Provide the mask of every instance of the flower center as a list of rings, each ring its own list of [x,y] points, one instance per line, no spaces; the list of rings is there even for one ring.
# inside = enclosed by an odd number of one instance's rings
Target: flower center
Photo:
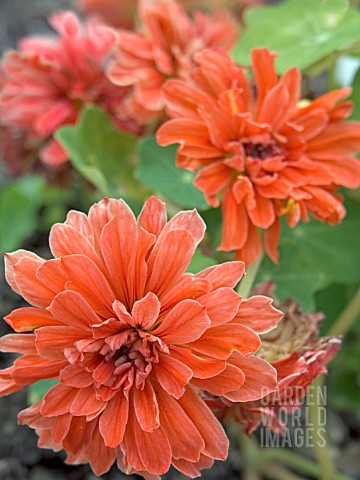
[[[244,143],[244,147],[246,156],[263,160],[280,155],[284,155],[284,150],[278,145],[273,141],[268,142],[270,143],[254,143],[250,142],[248,143]]]
[[[136,388],[140,389],[144,388],[145,380],[152,370],[154,363],[159,363],[159,352],[168,353],[168,348],[161,339],[143,330],[132,328],[128,328],[101,340],[102,345],[98,351],[102,358],[100,366],[94,370],[94,379],[100,384],[108,386],[113,390],[132,386],[134,384]]]
[[[133,366],[140,372],[144,373],[148,364],[157,359],[157,354],[155,344],[147,341],[146,339],[142,339],[137,332],[133,332],[130,336],[131,338],[122,345],[120,349],[115,352],[115,360],[114,364],[116,368],[114,370],[114,376],[124,371],[124,365],[129,366]]]

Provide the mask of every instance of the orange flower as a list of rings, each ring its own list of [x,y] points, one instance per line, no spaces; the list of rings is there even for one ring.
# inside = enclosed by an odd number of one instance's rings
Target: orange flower
[[[257,332],[273,328],[282,316],[266,296],[244,301],[233,289],[243,274],[243,262],[232,262],[208,268],[196,275],[185,273],[198,243],[203,238],[205,226],[196,211],[180,212],[167,223],[164,204],[153,196],[146,203],[137,221],[123,200],[104,200],[92,207],[88,216],[72,210],[64,224],[54,225],[50,235],[50,244],[54,259],[45,261],[31,252],[20,251],[7,255],[7,279],[12,288],[33,306],[13,311],[6,320],[18,334],[7,335],[0,340],[0,350],[23,353],[12,366],[0,372],[0,392],[5,396],[43,378],[59,379],[59,383],[49,390],[43,399],[20,414],[20,421],[36,429],[42,447],[67,450],[69,464],[89,462],[97,475],[107,472],[116,459],[120,468],[128,473],[136,471],[152,479],[166,472],[172,464],[185,475],[192,476],[227,455],[228,441],[222,428],[200,396],[200,389],[216,395],[231,395],[253,401],[276,388],[276,371],[269,363],[251,355],[261,346]]]
[[[26,136],[41,144],[40,157],[45,164],[57,167],[68,160],[67,153],[52,135],[61,126],[77,123],[82,106],[96,104],[108,113],[116,126],[120,129],[138,134],[142,132],[142,127],[126,115],[122,106],[127,89],[114,86],[105,75],[104,68],[110,57],[115,38],[97,19],[89,18],[84,25],[71,11],[56,13],[48,20],[59,36],[26,37],[20,41],[19,50],[8,52],[3,59],[0,68],[0,124],[7,128],[22,130]]]
[[[109,71],[109,77],[117,85],[134,87],[128,98],[127,107],[129,114],[140,122],[147,123],[160,117],[164,108],[164,101],[162,95],[162,88],[165,81],[169,78],[175,77],[180,78],[187,77],[193,65],[192,58],[195,53],[206,47],[216,48],[228,51],[234,44],[237,37],[236,27],[229,14],[220,12],[210,15],[206,15],[200,12],[196,13],[193,20],[186,14],[180,3],[175,1],[159,0],[152,2],[144,0],[139,2],[139,14],[142,24],[142,33],[127,31],[119,31],[117,45],[117,57]]]
[[[192,170],[202,168],[193,183],[203,191],[210,206],[216,207],[222,202],[223,222],[223,236],[219,249],[226,251],[236,250],[238,258],[250,263],[258,256],[261,246],[260,227],[264,232],[264,248],[275,263],[278,259],[277,246],[280,233],[279,217],[285,215],[290,226],[294,227],[300,220],[308,221],[308,212],[321,221],[333,224],[340,222],[345,213],[340,197],[336,193],[338,186],[356,188],[360,183],[360,163],[352,156],[360,147],[360,122],[343,122],[351,110],[351,102],[342,102],[351,92],[347,88],[330,92],[311,102],[299,103],[301,78],[298,69],[292,68],[278,80],[274,67],[274,54],[265,49],[254,49],[251,54],[257,94],[254,96],[252,85],[245,75],[245,70],[237,66],[227,54],[215,51],[203,51],[194,57],[199,67],[193,71],[192,80],[169,80],[165,86],[164,94],[168,112],[174,119],[167,122],[158,130],[158,142],[162,145],[180,143],[176,165]]]
[[[137,7],[137,0],[77,0],[77,7],[83,12],[87,14],[97,14],[101,16],[107,24],[117,27],[130,28],[133,26]]]

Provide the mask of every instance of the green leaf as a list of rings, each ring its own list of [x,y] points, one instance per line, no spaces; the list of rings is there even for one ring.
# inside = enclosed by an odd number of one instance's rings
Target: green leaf
[[[28,403],[31,404],[35,403],[43,398],[44,396],[48,391],[48,390],[58,383],[58,380],[41,380],[29,386],[28,393]]]
[[[38,210],[42,201],[42,196],[45,186],[45,182],[43,178],[39,176],[33,175],[20,178],[11,183],[7,184],[0,192],[0,249],[3,253],[18,249],[26,239],[30,237],[37,227]]]
[[[333,379],[330,378],[331,400],[331,406],[339,410],[354,411],[359,411],[360,407],[360,397],[359,393],[360,387],[360,376],[354,372],[350,372],[345,370],[340,373]],[[360,352],[357,352],[358,356]]]
[[[113,124],[107,114],[97,107],[91,106],[84,110],[77,125],[61,127],[56,133],[56,137],[68,153],[73,166],[88,180],[95,185],[99,192],[105,196],[116,195],[120,186],[122,186],[132,178],[132,168],[129,162],[129,157],[134,153],[136,144],[135,139],[132,135],[119,131]]]
[[[164,195],[180,206],[186,208],[196,208],[200,210],[209,208],[205,200],[203,195],[193,184],[195,174],[186,170],[176,167],[175,163],[177,146],[162,147],[157,144],[155,137],[148,137],[143,139],[139,143],[139,153],[140,159],[137,171],[137,176],[138,180],[148,187]]]
[[[356,120],[360,120],[360,68],[359,68],[356,74],[354,79],[352,88],[353,88],[352,94],[350,98],[354,105],[353,110],[351,117],[351,119]]]
[[[187,271],[193,273],[197,273],[207,268],[216,264],[216,260],[210,257],[204,255],[198,250],[197,250],[194,255],[188,268]]]
[[[349,8],[349,2],[345,0],[288,0],[280,4],[263,8],[249,9],[245,15],[245,29],[238,42],[233,52],[234,59],[241,64],[250,65],[250,49],[257,47],[265,47],[278,52],[277,67],[278,72],[282,73],[291,67],[296,66],[303,70],[313,66],[330,55],[350,47],[359,41],[360,12]]]
[[[306,257],[302,255],[301,251],[297,246],[290,243],[283,243],[280,247],[280,265],[273,264],[270,259],[266,258],[261,266],[257,281],[263,281],[271,279],[275,282],[276,288],[276,295],[281,301],[287,298],[292,297],[301,304],[303,311],[313,310],[315,305],[313,296],[314,292],[324,286],[326,282],[326,277],[309,263]]]
[[[359,247],[360,239],[360,210],[359,203],[352,200],[347,200],[347,215],[340,225],[332,226],[325,224],[313,219],[308,223],[302,223],[293,229],[283,226],[280,245],[280,265],[274,265],[268,258],[263,263],[257,280],[264,280],[272,278],[276,284],[276,293],[281,300],[291,296],[301,303],[304,311],[315,309],[314,293],[333,283],[351,284],[360,281],[360,251]]]
[[[360,382],[359,364],[360,352],[360,321],[354,327],[351,334],[345,337],[343,344],[332,363],[330,368],[329,385],[331,393],[331,405],[339,409],[346,410],[358,410],[360,407],[360,398],[359,394]]]
[[[357,284],[347,285],[335,283],[315,293],[316,306],[316,310],[325,313],[325,319],[321,326],[321,333],[325,336],[331,327],[345,308],[353,296],[356,292],[358,286]]]

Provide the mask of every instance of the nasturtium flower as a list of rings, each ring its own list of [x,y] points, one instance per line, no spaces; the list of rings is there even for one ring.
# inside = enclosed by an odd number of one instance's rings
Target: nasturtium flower
[[[98,20],[90,17],[84,25],[78,19],[73,12],[56,12],[49,20],[52,27],[58,32],[58,36],[40,36],[23,38],[19,43],[19,49],[6,53],[1,64],[2,73],[0,95],[0,123],[5,127],[20,129],[35,140],[44,144],[40,152],[40,158],[46,164],[57,166],[65,162],[68,158],[65,151],[52,135],[60,126],[76,123],[83,105],[95,104],[105,110],[120,129],[137,133],[141,130],[138,124],[126,115],[122,106],[126,89],[114,86],[107,77],[104,70],[112,50],[115,38]]]
[[[109,25],[119,28],[129,28],[133,27],[137,8],[137,0],[77,0],[76,4],[79,10],[86,14],[95,14],[99,16]]]
[[[208,268],[195,275],[186,272],[197,245],[204,236],[205,224],[196,211],[180,212],[167,222],[164,204],[154,196],[146,202],[137,220],[123,200],[106,199],[93,206],[87,215],[71,210],[64,224],[56,224],[50,232],[50,245],[54,258],[46,261],[33,253],[22,250],[6,255],[6,276],[10,286],[32,305],[12,312],[5,319],[16,332],[0,339],[0,350],[21,353],[12,366],[0,372],[0,393],[4,396],[42,379],[58,379],[59,383],[52,387],[41,400],[20,414],[19,421],[35,428],[40,438],[39,446],[67,452],[69,464],[89,462],[97,475],[105,473],[116,460],[119,468],[128,473],[139,472],[147,478],[153,479],[166,472],[171,465],[190,477],[198,475],[200,469],[210,467],[214,460],[227,458],[228,441],[222,427],[200,395],[204,391],[236,401],[253,401],[274,390],[277,384],[276,371],[269,363],[253,355],[260,346],[259,332],[272,330],[283,315],[273,307],[271,298],[262,295],[243,300],[233,289],[243,275],[243,262],[230,262]]]
[[[310,214],[321,221],[336,224],[346,215],[341,198],[337,192],[339,187],[356,188],[360,183],[360,162],[352,156],[360,149],[360,122],[343,120],[351,113],[352,103],[344,100],[351,91],[347,88],[332,91],[312,101],[301,100],[301,75],[297,68],[291,68],[279,79],[274,68],[275,55],[264,48],[252,50],[252,68],[255,84],[246,76],[247,70],[236,65],[228,54],[212,50],[200,52],[194,57],[198,66],[188,80],[169,80],[163,90],[168,114],[174,118],[161,126],[156,135],[161,146],[179,142],[176,165],[194,171],[200,169],[193,183],[204,193],[210,207],[222,206],[223,224],[220,250],[236,252],[237,258],[249,263],[256,259],[264,243],[265,250],[274,262],[278,261],[277,247],[280,233],[280,216],[286,216],[289,226],[294,227],[300,220],[307,221]]]
[[[322,373],[327,373],[326,366],[333,360],[341,345],[341,337],[335,336],[320,337],[319,330],[324,317],[322,313],[316,312],[301,313],[300,305],[290,298],[278,305],[285,315],[275,330],[260,335],[262,343],[256,355],[272,364],[278,375],[278,385],[277,390],[266,395],[261,400],[246,402],[229,402],[228,398],[209,398],[208,402],[219,415],[227,420],[234,420],[242,424],[246,433],[251,434],[261,423],[279,434],[284,434],[284,426],[282,419],[278,417],[279,410],[290,414],[295,412],[303,405],[306,393],[314,380]],[[268,295],[273,295],[273,285],[271,281],[257,287],[257,292]]]
[[[140,122],[145,124],[158,119],[162,116],[165,104],[162,94],[162,87],[168,78],[187,78],[193,66],[192,56],[204,48],[216,48],[220,50],[229,51],[235,43],[237,36],[237,29],[235,24],[228,13],[218,12],[213,14],[195,13],[193,19],[188,16],[180,3],[176,1],[158,0],[151,2],[140,0],[139,5],[139,16],[142,24],[139,32],[122,30],[117,34],[116,51],[116,58],[109,70],[109,77],[116,85],[133,87],[127,98],[126,106],[129,113]]]

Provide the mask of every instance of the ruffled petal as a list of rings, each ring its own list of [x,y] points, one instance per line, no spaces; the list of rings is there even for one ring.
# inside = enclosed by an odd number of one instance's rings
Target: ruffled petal
[[[99,430],[104,440],[106,446],[114,448],[118,446],[123,440],[128,418],[129,404],[128,399],[122,394],[118,393],[108,402],[105,410],[101,415],[99,422]]]
[[[149,273],[146,285],[146,292],[150,291],[156,294],[160,301],[162,296],[166,294],[179,280],[190,263],[192,257],[195,250],[195,244],[194,239],[191,233],[185,230],[173,230],[168,232],[161,241],[156,243],[149,257],[148,262]]]
[[[198,352],[221,359],[226,359],[230,356],[232,351],[238,351],[245,355],[257,351],[261,343],[257,334],[249,328],[241,325],[232,323],[232,324],[223,325],[216,327],[210,328],[203,334],[201,338],[189,344],[189,347]]]
[[[148,232],[158,237],[166,224],[167,219],[165,206],[164,202],[153,196],[148,198],[144,204],[143,208],[138,218],[138,225]]]
[[[175,398],[180,398],[184,393],[186,386],[192,378],[192,371],[185,365],[171,356],[161,353],[159,355],[159,363],[154,365],[154,369],[157,379],[164,390]]]
[[[135,388],[133,392],[133,397],[135,413],[138,421],[142,430],[150,432],[154,430],[159,427],[160,423],[159,418],[159,410],[157,398],[154,390],[150,381],[145,381],[144,389],[140,390]]]
[[[245,264],[240,261],[235,261],[233,262],[226,262],[222,264],[209,267],[198,273],[195,277],[203,278],[210,281],[212,285],[213,290],[223,287],[227,287],[234,288],[243,276],[245,269]]]
[[[182,397],[178,401],[180,405],[186,414],[194,424],[205,442],[205,447],[202,453],[214,459],[226,460],[228,450],[229,442],[223,429],[218,421],[197,393],[189,386]]]
[[[115,299],[115,295],[101,272],[91,259],[83,255],[76,254],[63,257],[61,261],[70,279],[66,286],[68,290],[73,290],[80,294],[89,304],[92,309],[98,314],[106,318],[113,316],[112,305]]]
[[[255,295],[246,300],[243,300],[233,321],[235,323],[240,323],[250,328],[259,334],[268,332],[274,329],[283,316],[283,313],[272,305],[273,300],[267,297],[259,295]]]
[[[195,340],[201,336],[210,325],[211,323],[206,313],[206,308],[198,302],[193,300],[183,300],[174,307],[156,329],[152,331],[152,334],[159,337],[167,344],[184,344]]]
[[[222,287],[208,294],[202,296],[197,301],[206,308],[206,312],[211,322],[212,327],[218,326],[227,323],[234,318],[239,308],[241,301],[241,297],[232,289],[228,287]]]
[[[48,309],[56,320],[71,327],[82,329],[85,332],[90,331],[90,325],[101,323],[101,319],[99,317],[89,305],[80,293],[69,290],[57,294]]]
[[[37,328],[44,326],[59,326],[64,325],[64,323],[54,318],[50,312],[46,310],[38,308],[29,307],[25,307],[14,310],[8,315],[3,319],[17,332],[26,332],[35,330]]]
[[[148,330],[155,323],[159,316],[161,305],[156,295],[151,292],[149,292],[144,298],[134,303],[132,310],[132,315],[135,325],[145,330]]]
[[[173,458],[182,458],[191,461],[198,461],[200,458],[200,452],[205,448],[205,443],[201,435],[194,424],[186,414],[177,401],[161,389],[158,389],[157,394],[159,405],[161,425],[168,439],[171,449]],[[176,426],[179,424],[182,425],[180,429]]]
[[[225,397],[230,400],[236,402],[246,402],[260,399],[269,393],[275,390],[277,386],[277,373],[275,368],[266,361],[251,355],[247,357],[235,352],[228,360],[228,362],[242,370],[245,375],[245,380],[241,387],[238,390],[224,394]]]

